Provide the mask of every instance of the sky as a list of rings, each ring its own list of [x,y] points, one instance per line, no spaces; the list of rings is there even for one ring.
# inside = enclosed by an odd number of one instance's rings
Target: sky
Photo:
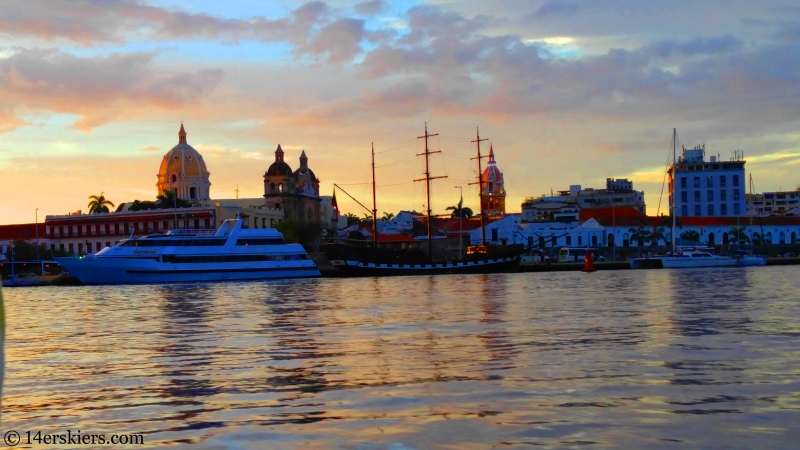
[[[727,159],[742,149],[756,192],[795,189],[800,181],[800,8],[796,1],[708,0],[591,0],[327,1],[244,1],[30,0],[0,3],[0,224],[26,223],[87,208],[88,196],[102,193],[114,203],[155,199],[157,172],[163,155],[176,144],[182,121],[190,143],[207,161],[213,198],[260,197],[264,194],[263,177],[280,143],[293,169],[304,149],[324,195],[332,195],[334,182],[371,207],[370,147],[375,145],[378,213],[425,209],[424,184],[412,181],[423,176],[424,128],[437,135],[429,140],[431,175],[448,177],[432,181],[432,210],[441,215],[463,195],[465,205],[478,210],[474,140],[479,129],[484,153],[491,144],[507,186],[506,212],[518,212],[523,199],[568,189],[571,184],[604,189],[606,178],[627,178],[644,191],[649,214],[664,213],[666,200],[659,205],[666,164],[671,156],[672,128],[677,128],[679,146],[705,145],[707,154]],[[341,212],[365,213],[347,196],[337,194]]]

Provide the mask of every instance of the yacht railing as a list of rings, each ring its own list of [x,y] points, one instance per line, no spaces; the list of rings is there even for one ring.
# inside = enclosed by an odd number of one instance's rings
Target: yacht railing
[[[217,230],[213,229],[176,229],[172,230],[169,230],[163,234],[175,236],[187,235],[208,236],[212,236],[216,234]]]

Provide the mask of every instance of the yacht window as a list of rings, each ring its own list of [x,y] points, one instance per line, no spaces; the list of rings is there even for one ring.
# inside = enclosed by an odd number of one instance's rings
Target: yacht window
[[[236,246],[247,245],[284,245],[284,242],[282,238],[241,238],[237,240]]]

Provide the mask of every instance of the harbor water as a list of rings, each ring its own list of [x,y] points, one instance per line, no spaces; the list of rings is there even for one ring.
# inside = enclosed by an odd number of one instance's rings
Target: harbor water
[[[6,375],[2,405],[2,429],[48,433],[141,434],[147,447],[173,446],[208,449],[286,448],[378,448],[382,449],[560,447],[613,448],[796,448],[800,435],[800,279],[795,266],[726,269],[569,272],[391,278],[320,279],[267,282],[127,286],[14,288],[4,290],[7,314]]]

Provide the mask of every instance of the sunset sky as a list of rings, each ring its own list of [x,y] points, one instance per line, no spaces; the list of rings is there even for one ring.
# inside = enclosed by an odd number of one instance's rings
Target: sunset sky
[[[491,144],[506,181],[508,212],[518,212],[523,198],[566,189],[571,184],[602,188],[607,177],[632,179],[635,188],[645,191],[649,214],[656,214],[673,126],[677,128],[680,145],[706,144],[707,154],[729,158],[741,148],[758,191],[796,188],[800,180],[800,8],[797,1],[506,0],[319,2],[267,1],[87,1],[25,0],[0,3],[0,224],[34,222],[36,207],[40,217],[87,209],[88,195],[103,193],[115,203],[156,198],[156,176],[162,156],[177,143],[177,132],[183,120],[190,144],[202,153],[211,172],[211,198],[231,198],[263,196],[263,177],[280,143],[293,170],[303,149],[327,196],[335,182],[370,205],[370,144],[376,145],[379,212],[426,208],[423,185],[411,182],[424,172],[421,136],[426,122],[433,137],[431,174],[449,176],[433,182],[432,205],[436,214],[457,203],[461,185],[467,206],[478,209],[474,162],[476,126]],[[342,212],[363,213],[351,200],[337,194]]]

